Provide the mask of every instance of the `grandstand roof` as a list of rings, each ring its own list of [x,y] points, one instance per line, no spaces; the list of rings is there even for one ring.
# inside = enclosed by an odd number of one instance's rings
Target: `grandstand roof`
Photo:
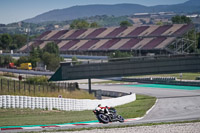
[[[169,44],[174,41],[177,37],[181,36],[185,33],[190,29],[191,29],[192,25],[184,24],[175,24],[171,25],[165,25],[161,26],[155,25],[142,26],[122,27],[100,28],[72,30],[62,30],[58,31],[58,30],[47,31],[42,34],[37,38],[29,43],[29,47],[34,47],[38,46],[42,49],[48,42],[54,41],[58,46],[61,51],[100,51],[127,50],[148,50],[163,49]],[[19,50],[22,52],[27,52],[27,45],[26,45]]]

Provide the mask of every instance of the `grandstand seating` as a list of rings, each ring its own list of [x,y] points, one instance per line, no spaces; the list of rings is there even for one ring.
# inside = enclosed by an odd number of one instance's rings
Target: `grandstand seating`
[[[77,39],[81,39],[86,37],[94,31],[97,29],[92,28],[88,28],[90,29],[87,29],[84,33],[77,37]]]
[[[61,41],[57,43],[57,44],[60,49],[62,47],[70,41]]]
[[[185,33],[185,31],[186,31],[191,28],[191,25],[183,25],[181,28],[176,31],[173,35],[181,35]]]
[[[141,41],[141,39],[135,38],[131,39],[129,41],[119,48],[119,50],[129,50],[135,45],[139,42]]]
[[[52,31],[47,31],[43,33],[38,37],[37,36],[36,40],[39,40],[50,33]]]
[[[100,40],[95,44],[88,49],[89,50],[91,50],[92,51],[97,49],[103,45],[107,42],[109,41],[107,39],[103,39],[101,40]]]
[[[137,27],[137,28],[127,35],[127,37],[136,36],[137,36],[141,33],[143,32],[148,28],[150,27],[148,26],[140,26],[142,27]]]
[[[192,25],[184,24],[175,24],[171,25],[165,25],[161,26],[157,25],[141,26],[121,27],[99,28],[84,29],[74,30],[76,29],[70,30],[60,30],[62,31],[55,30],[51,31],[47,31],[42,34],[37,38],[29,43],[29,47],[35,47],[39,46],[40,48],[44,48],[47,43],[53,41],[57,44],[60,50],[64,52],[67,51],[94,51],[92,52],[98,51],[105,52],[103,51],[124,50],[128,51],[131,50],[162,50],[175,40],[177,36],[180,36],[187,32],[191,29]],[[27,44],[20,49],[21,52],[28,52]]]
[[[48,34],[42,38],[40,39],[43,40],[51,40],[49,39],[60,31],[55,30],[53,31],[52,31]]]
[[[143,45],[142,49],[153,49],[154,48],[166,39],[166,37],[158,37],[152,40],[144,46]]]
[[[111,37],[115,37],[122,32],[128,28],[126,27],[120,27],[115,29],[107,35],[105,36],[109,38]]]
[[[119,37],[125,37],[131,32],[138,27],[134,26],[130,26],[132,27],[129,27],[118,35],[116,36]]]
[[[58,32],[48,39],[51,40],[55,40],[62,36],[64,34],[68,32],[68,30],[62,30]]]
[[[121,40],[111,47],[110,46],[109,50],[114,50],[118,49],[130,40],[131,39],[121,39]]]
[[[152,40],[154,39],[152,38],[145,38],[143,39],[132,47],[132,49],[138,50],[139,49],[140,49]]]
[[[115,29],[117,28],[115,27],[110,27],[112,28],[108,28],[104,31],[95,37],[98,38],[106,38],[108,34],[114,30]]]
[[[151,26],[147,29],[138,35],[141,36],[149,36],[149,34],[156,30],[159,26],[157,25],[153,25]]]
[[[148,35],[153,36],[158,36],[165,32],[167,30],[173,26],[171,25],[163,25],[165,26],[161,26],[159,27],[151,33]]]
[[[171,35],[183,26],[183,24],[174,24],[174,25],[163,33],[162,36],[169,35]]]
[[[153,49],[161,49],[165,47],[166,45],[167,47],[167,43],[168,44],[175,40],[177,38],[173,37],[169,37],[166,39]]]
[[[68,50],[73,51],[77,50],[79,48],[85,44],[85,43],[89,41],[87,40],[80,40],[80,41],[68,49]]]
[[[77,49],[80,50],[86,50],[99,41],[100,40],[91,40],[87,42],[79,48]]]
[[[42,42],[39,46],[41,49],[45,47],[46,44],[50,42],[51,41],[46,41]]]
[[[80,41],[81,40],[73,40],[69,42],[68,42],[60,48],[60,51],[66,51],[67,50]]]
[[[91,33],[87,36],[85,37],[88,38],[94,38],[100,34],[107,29],[105,28],[100,28],[98,29],[97,29]]]
[[[108,41],[99,48],[96,50],[106,50],[113,46],[113,45],[119,41],[121,40],[119,39],[112,39]]]
[[[72,39],[74,39],[81,35],[82,34],[86,31],[88,30],[86,29],[79,29],[81,30],[77,30],[67,38]]]

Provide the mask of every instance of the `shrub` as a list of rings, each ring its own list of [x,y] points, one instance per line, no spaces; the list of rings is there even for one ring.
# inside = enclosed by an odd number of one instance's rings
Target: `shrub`
[[[200,77],[196,77],[196,80],[200,80]]]
[[[36,76],[38,77],[33,76],[35,77],[30,77],[26,79],[26,82],[33,84],[35,83],[38,84],[43,83],[47,83],[48,82],[48,78],[45,76],[38,76],[40,77]]]

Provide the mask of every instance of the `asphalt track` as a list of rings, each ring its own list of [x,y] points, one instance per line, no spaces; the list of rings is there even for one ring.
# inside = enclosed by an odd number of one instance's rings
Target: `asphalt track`
[[[139,85],[112,85],[102,86],[100,85],[92,86],[93,89],[99,89],[112,91],[127,92],[132,92],[132,93],[148,95],[157,97],[157,102],[154,107],[142,120],[136,121],[141,123],[146,122],[161,122],[170,121],[187,120],[200,119],[200,87],[184,86],[163,85],[155,85],[145,84]],[[83,88],[87,88],[87,86],[80,86]]]
[[[129,93],[130,92],[138,94],[142,94],[147,95],[154,96],[158,99],[155,105],[149,113],[145,115],[142,119],[138,120],[134,120],[128,121],[122,124],[139,124],[143,123],[160,122],[169,122],[178,121],[193,120],[200,119],[200,87],[193,87],[189,86],[187,87],[183,86],[151,85],[140,84],[138,85],[92,85],[92,89],[99,89],[112,91],[125,92]],[[34,131],[48,130],[57,129],[64,129],[88,127],[94,127],[111,126],[122,125],[121,123],[115,122],[117,123],[103,124],[74,124],[77,126],[71,125],[58,127],[56,126],[47,126],[43,128],[32,128],[21,130],[13,130],[11,131],[13,132]],[[88,89],[88,85],[87,84],[85,85],[80,85],[80,88]],[[6,130],[2,132],[8,132],[12,130]]]

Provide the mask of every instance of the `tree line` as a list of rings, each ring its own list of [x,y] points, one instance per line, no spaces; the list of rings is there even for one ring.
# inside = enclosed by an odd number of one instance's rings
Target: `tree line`
[[[32,67],[34,68],[37,67],[37,63],[39,62],[42,63],[47,66],[47,70],[55,71],[59,66],[60,62],[64,60],[61,56],[60,58],[59,50],[58,46],[53,42],[49,42],[43,49],[41,49],[38,47],[32,47],[30,52],[29,56],[22,56],[17,60],[12,58],[10,55],[6,56],[0,55],[0,67],[8,67],[9,63],[12,62],[17,66],[20,66],[21,63],[32,63]]]
[[[4,33],[6,34],[0,34],[0,50],[15,50],[20,48],[26,44],[27,42],[27,35],[23,34],[10,34]]]
[[[27,62],[31,62],[33,67],[36,67],[38,62],[45,63],[43,64],[47,66],[47,70],[55,71],[59,66],[60,62],[64,60],[62,57],[60,57],[59,49],[57,45],[53,42],[49,42],[51,43],[47,43],[43,49],[41,49],[38,47],[32,47],[30,52],[29,56],[24,56],[20,57],[17,64],[19,64]]]

